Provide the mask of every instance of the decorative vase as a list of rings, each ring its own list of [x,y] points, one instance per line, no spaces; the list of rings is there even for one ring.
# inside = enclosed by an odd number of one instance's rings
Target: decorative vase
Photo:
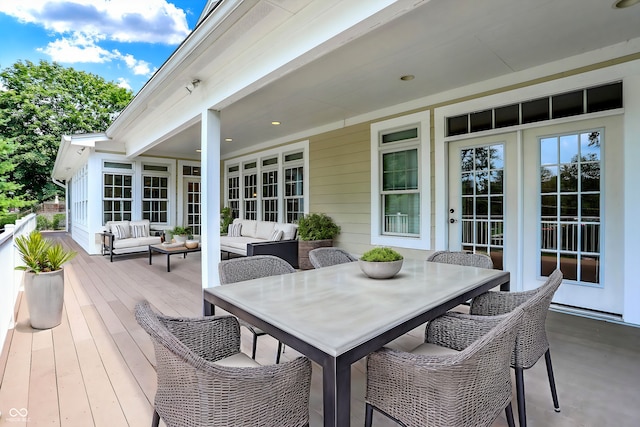
[[[386,262],[374,262],[368,261],[358,260],[359,265],[362,271],[369,277],[375,279],[388,279],[393,277],[400,271],[403,264],[403,259],[399,259],[401,260]]]
[[[187,239],[187,235],[175,235],[174,233],[173,237],[173,241],[174,239],[176,243],[186,243]]]
[[[51,272],[45,272],[36,274],[31,272],[26,272],[25,275],[24,291],[30,316],[30,322],[33,329],[47,329],[55,327],[61,323],[64,298],[64,271],[61,269]]]

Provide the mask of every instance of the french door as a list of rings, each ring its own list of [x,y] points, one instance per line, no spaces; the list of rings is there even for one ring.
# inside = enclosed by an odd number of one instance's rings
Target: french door
[[[515,266],[516,226],[516,218],[509,217],[506,212],[513,212],[517,183],[515,166],[516,144],[516,134],[506,134],[487,138],[477,138],[449,143],[449,234],[448,238],[450,250],[462,250],[490,255],[495,269],[510,270]]]
[[[623,308],[622,270],[621,257],[614,255],[623,251],[624,231],[620,226],[623,222],[623,202],[620,191],[623,153],[619,146],[622,139],[622,119],[617,116],[528,128],[508,133],[448,142],[448,245],[450,250],[466,250],[490,255],[496,268],[510,271],[513,290],[537,288],[556,267],[563,271],[564,280],[553,301],[571,307],[610,313],[621,313]]]
[[[186,178],[184,184],[184,201],[185,199],[183,218],[185,218],[185,226],[191,229],[194,235],[201,235],[201,183],[200,178]]]

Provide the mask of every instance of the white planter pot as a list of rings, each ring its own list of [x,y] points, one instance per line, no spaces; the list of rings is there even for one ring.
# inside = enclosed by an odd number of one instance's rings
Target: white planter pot
[[[375,279],[387,279],[391,278],[397,274],[401,270],[403,263],[403,258],[402,260],[387,262],[371,262],[360,260],[358,260],[361,270],[369,277]]]
[[[31,326],[35,329],[47,329],[55,327],[61,323],[64,298],[64,272],[62,269],[56,271],[36,274],[29,272],[25,272],[25,281],[24,286]]]
[[[185,243],[187,240],[188,235],[175,235],[174,233],[173,237],[173,241],[174,239],[176,243]]]

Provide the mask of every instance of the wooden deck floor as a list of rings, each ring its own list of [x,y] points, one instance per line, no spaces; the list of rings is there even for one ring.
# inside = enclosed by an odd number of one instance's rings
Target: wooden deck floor
[[[168,315],[196,316],[201,313],[200,253],[189,254],[187,258],[173,257],[171,272],[167,274],[165,256],[154,255],[154,265],[149,266],[147,256],[122,257],[111,263],[101,256],[89,256],[64,234],[56,234],[65,243],[80,254],[66,266],[65,310],[62,324],[50,330],[38,331],[30,328],[25,300],[20,301],[16,328],[10,332],[0,360],[0,426],[67,426],[71,427],[106,426],[149,426],[156,383],[153,349],[148,336],[137,324],[133,316],[135,302],[148,299],[156,309]],[[551,312],[548,324],[553,359],[562,413],[553,412],[543,361],[525,373],[529,426],[637,426],[640,419],[640,329]],[[364,425],[364,365],[362,361],[353,367],[352,426]],[[322,426],[321,369],[314,365],[311,404],[311,427]],[[268,337],[261,337],[258,346],[258,362],[271,364],[275,358],[276,341]],[[398,340],[400,344],[409,346],[419,342],[422,332],[419,328]],[[373,422],[375,427],[396,426],[382,416],[376,415]],[[250,336],[243,334],[243,351],[249,352]],[[287,359],[298,355],[288,348],[283,357]],[[498,419],[494,426],[506,426],[504,419]]]

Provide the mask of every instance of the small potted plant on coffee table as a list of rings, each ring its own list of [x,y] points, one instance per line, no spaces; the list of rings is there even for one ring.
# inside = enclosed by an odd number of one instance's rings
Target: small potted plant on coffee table
[[[365,274],[371,278],[378,279],[387,279],[396,275],[401,269],[403,262],[403,256],[391,248],[382,247],[378,247],[364,253],[358,261],[361,269]]]
[[[170,231],[176,243],[184,243],[187,241],[188,237],[191,233],[191,230],[188,228],[180,226],[176,226]]]

